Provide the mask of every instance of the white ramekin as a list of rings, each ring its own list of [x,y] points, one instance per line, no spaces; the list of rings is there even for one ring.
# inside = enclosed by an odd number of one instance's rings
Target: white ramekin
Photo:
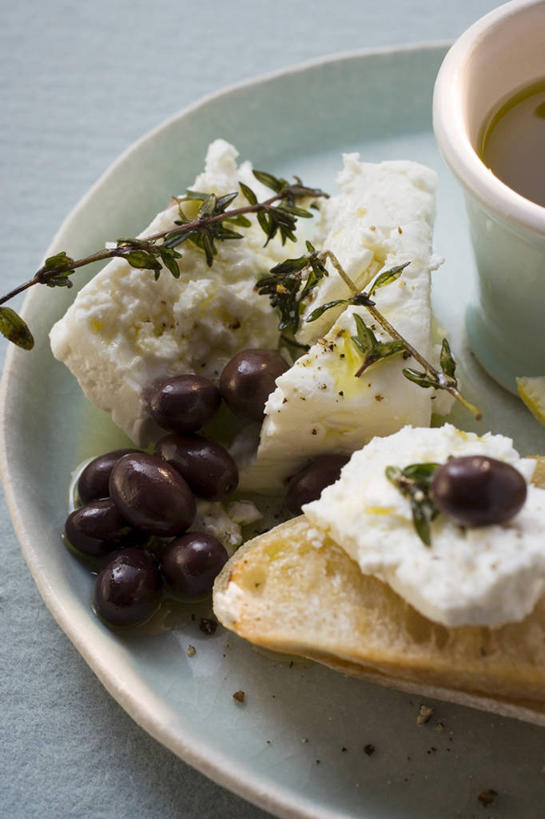
[[[480,361],[494,378],[513,391],[517,375],[545,375],[545,208],[524,198],[499,180],[485,165],[478,153],[483,127],[492,112],[522,88],[545,78],[545,0],[515,0],[499,7],[475,23],[455,43],[446,56],[437,77],[434,94],[434,130],[441,151],[448,165],[463,187],[479,277],[478,303],[468,307],[466,322],[470,343]],[[535,173],[545,173],[545,150],[544,161]]]

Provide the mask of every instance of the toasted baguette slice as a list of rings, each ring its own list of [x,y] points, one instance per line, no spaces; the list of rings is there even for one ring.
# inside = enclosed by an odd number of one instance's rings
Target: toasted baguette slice
[[[329,538],[319,538],[303,516],[284,523],[245,544],[226,565],[214,585],[214,610],[221,623],[251,642],[272,650],[305,656],[343,672],[395,688],[473,706],[545,725],[545,597],[524,621],[499,628],[473,627],[446,628],[423,617],[384,583],[363,573],[344,551]],[[542,463],[536,479],[541,482]]]

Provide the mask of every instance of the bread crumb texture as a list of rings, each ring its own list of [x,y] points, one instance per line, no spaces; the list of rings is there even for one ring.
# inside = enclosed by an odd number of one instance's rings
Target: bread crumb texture
[[[502,699],[545,714],[545,598],[540,600],[532,613],[524,621],[494,629],[478,626],[448,628],[425,618],[380,580],[363,574],[342,548],[326,537],[319,549],[308,536],[309,524],[300,516],[245,544],[226,565],[216,581],[214,592],[214,611],[221,622],[252,642],[273,650],[309,657],[342,671],[393,685],[400,680],[438,688],[431,696],[441,697],[446,689]],[[229,617],[230,599],[236,600],[236,617]]]

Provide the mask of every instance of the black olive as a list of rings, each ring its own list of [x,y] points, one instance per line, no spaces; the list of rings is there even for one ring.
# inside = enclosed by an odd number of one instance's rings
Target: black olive
[[[131,547],[116,554],[98,574],[95,589],[95,605],[97,613],[111,625],[128,625],[140,623],[150,618],[158,608],[162,594],[162,583],[160,573],[154,559],[146,552]]]
[[[167,536],[178,534],[186,530],[191,524],[196,512],[195,500],[187,484],[180,474],[170,465],[156,456],[140,453],[124,455],[114,466],[110,478],[110,495],[123,516],[134,526],[152,534]]]
[[[238,484],[238,469],[236,463],[224,447],[199,435],[193,434],[178,435],[174,434],[169,434],[160,439],[155,446],[155,454],[177,469],[197,496],[210,500],[221,500],[235,490]]]
[[[194,596],[211,592],[214,580],[228,559],[228,555],[226,549],[218,539],[211,535],[199,532],[192,532],[186,534],[170,543],[163,552],[161,558],[161,566],[164,578],[170,587],[175,591],[190,596]]]
[[[275,388],[275,380],[288,369],[288,365],[276,351],[261,349],[248,349],[240,352],[231,359],[225,367],[220,378],[220,392],[228,406],[234,411],[256,421],[262,420],[264,413],[264,408],[268,397]]]
[[[103,556],[124,546],[133,545],[139,545],[145,540],[145,536],[140,532],[134,529],[120,513],[112,499],[106,498],[91,502],[77,509],[68,516],[65,526],[65,534],[71,545],[81,552],[95,556]]]
[[[453,458],[437,469],[434,475],[431,488],[431,496],[439,510],[462,526],[473,527],[504,523],[518,513],[525,501],[527,493],[526,483],[522,475],[511,465],[487,456],[477,455]]]
[[[219,407],[221,398],[218,388],[209,380],[201,376],[186,374],[165,380],[156,386],[149,395],[148,403],[151,416],[160,427],[170,431],[183,433],[196,431],[212,418]]]
[[[109,480],[112,468],[119,458],[126,454],[138,451],[134,449],[119,449],[102,454],[91,461],[84,469],[79,478],[77,486],[79,496],[82,502],[86,503],[90,501],[108,497],[109,493]]]
[[[301,509],[303,505],[319,498],[323,489],[333,483],[339,478],[342,467],[348,462],[350,456],[339,454],[320,455],[306,465],[291,478],[287,487],[286,504],[289,510],[295,515],[301,514]]]

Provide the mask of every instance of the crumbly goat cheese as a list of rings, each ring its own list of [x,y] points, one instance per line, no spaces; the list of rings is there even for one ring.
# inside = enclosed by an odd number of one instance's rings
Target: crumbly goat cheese
[[[449,456],[487,455],[511,464],[530,482],[536,462],[519,457],[509,438],[489,433],[481,437],[446,425],[435,429],[405,428],[386,438],[376,438],[352,456],[337,482],[323,491],[320,499],[305,506],[303,511],[310,523],[330,535],[360,567],[363,573],[374,575],[385,582],[426,617],[447,626],[478,625],[494,627],[521,620],[529,614],[545,590],[545,551],[543,547],[543,531],[545,527],[545,491],[529,484],[527,500],[521,511],[506,524],[463,529],[441,514],[431,525],[432,546],[426,547],[415,532],[409,502],[386,477],[385,470],[390,464],[403,468],[412,463],[446,462]]]
[[[241,486],[264,492],[281,491],[284,481],[313,456],[330,452],[352,453],[376,435],[385,436],[408,424],[429,426],[435,391],[423,389],[405,379],[401,371],[408,363],[400,356],[376,364],[359,378],[354,378],[363,358],[351,338],[356,334],[355,313],[359,313],[381,341],[391,340],[375,323],[363,306],[327,310],[320,320],[302,325],[298,338],[305,342],[318,340],[290,369],[276,380],[276,390],[269,396],[256,460],[241,473]],[[359,162],[357,153],[344,156],[344,168],[338,178],[339,194],[324,202],[315,246],[331,249],[359,288],[365,286],[382,271],[410,260],[400,279],[376,291],[375,304],[390,322],[428,359],[432,352],[430,292],[430,271],[438,265],[431,248],[436,173],[418,163],[399,161],[374,164]],[[334,270],[319,285],[306,312],[325,302],[350,296],[349,289]]]
[[[337,256],[345,271],[359,289],[367,287],[379,272],[409,261],[413,278],[416,267],[425,272],[429,287],[429,273],[441,264],[442,259],[432,253],[432,235],[435,211],[436,174],[432,169],[415,162],[403,160],[375,163],[361,162],[357,153],[343,155],[343,168],[337,176],[338,194],[321,203],[319,224],[314,242],[317,247],[329,249]],[[335,271],[334,267],[329,260],[326,264],[329,273],[311,293],[303,314],[297,337],[301,343],[312,343],[326,334],[343,310],[342,305],[331,309],[311,323],[305,320],[318,305],[352,296],[348,286]],[[408,268],[403,278],[410,273]]]
[[[231,502],[227,504],[220,502],[206,501],[198,498],[196,516],[191,527],[191,531],[205,532],[217,538],[225,547],[230,557],[243,541],[242,527],[258,520],[262,517],[261,513],[252,502],[244,500]]]
[[[278,238],[264,246],[263,233],[252,216],[252,227],[242,230],[245,240],[220,243],[213,267],[207,267],[203,253],[189,243],[183,244],[179,280],[164,269],[156,283],[152,271],[135,269],[123,260],[113,260],[83,288],[63,318],[52,328],[50,337],[53,354],[67,365],[78,380],[87,398],[99,407],[111,413],[114,421],[137,444],[145,446],[158,435],[146,412],[146,393],[155,382],[177,374],[195,372],[217,380],[223,366],[239,350],[258,347],[275,348],[278,341],[277,318],[266,297],[257,295],[254,290],[256,278],[287,255]],[[193,188],[202,192],[227,193],[237,190],[239,179],[251,186],[259,198],[267,198],[271,193],[253,177],[251,164],[245,161],[237,168],[235,148],[223,140],[217,140],[209,146],[204,172],[195,180]],[[179,216],[178,207],[175,203],[159,214],[141,235],[146,236],[172,227]],[[184,203],[184,211],[188,216],[195,203]],[[241,205],[236,199],[233,208]]]
[[[213,597],[214,613],[217,619],[226,627],[233,627],[244,611],[246,600],[246,595],[244,591],[238,584],[231,580],[224,589],[215,589]]]

